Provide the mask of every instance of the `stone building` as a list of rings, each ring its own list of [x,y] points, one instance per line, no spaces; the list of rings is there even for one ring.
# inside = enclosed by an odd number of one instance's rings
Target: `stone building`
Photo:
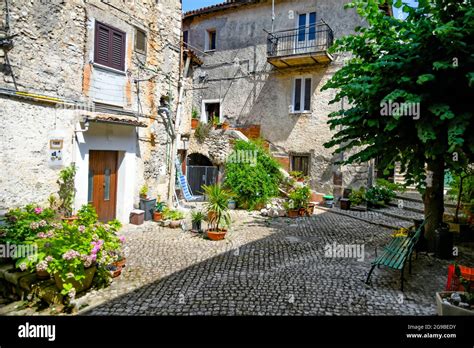
[[[339,55],[332,55],[327,51],[335,39],[354,32],[356,26],[366,25],[354,9],[343,9],[348,0],[275,0],[235,0],[185,13],[183,19],[183,38],[185,46],[196,53],[203,63],[193,69],[185,96],[187,108],[186,113],[189,119],[193,109],[199,114],[200,122],[210,122],[213,117],[241,130],[258,129],[258,135],[268,142],[270,151],[288,171],[300,171],[311,178],[310,182],[313,189],[319,192],[340,195],[344,187],[358,187],[367,183],[368,165],[364,164],[340,167],[334,163],[341,158],[332,156],[333,149],[327,149],[322,145],[331,139],[333,133],[327,124],[329,114],[342,106],[328,104],[335,94],[334,90],[321,91],[322,87],[343,64],[346,57]],[[191,138],[189,142],[188,157],[196,153],[204,155],[202,146]]]
[[[150,197],[167,198],[173,165],[171,160],[174,119],[176,112],[180,70],[181,0],[52,0],[44,1],[0,0],[0,119],[0,210],[35,202],[44,204],[51,193],[57,192],[58,171],[73,162],[77,166],[75,209],[87,203],[93,203],[103,220],[115,218],[128,223],[130,211],[137,206],[140,187],[148,185]]]

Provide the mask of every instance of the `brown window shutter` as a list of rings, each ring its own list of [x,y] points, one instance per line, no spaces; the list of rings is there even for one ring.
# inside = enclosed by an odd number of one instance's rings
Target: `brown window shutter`
[[[106,66],[123,71],[125,70],[125,56],[126,34],[123,32],[96,21],[96,27],[94,49],[94,62]]]

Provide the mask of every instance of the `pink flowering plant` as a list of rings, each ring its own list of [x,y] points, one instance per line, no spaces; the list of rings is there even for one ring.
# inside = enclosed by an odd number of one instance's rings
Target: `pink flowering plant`
[[[52,224],[57,217],[55,211],[51,209],[46,209],[34,204],[30,204],[23,208],[12,209],[7,214],[6,224],[2,229],[0,243],[23,244],[30,242],[35,239],[38,234],[43,233],[48,233],[52,228]]]
[[[113,221],[106,224],[97,221],[97,215],[91,206],[85,206],[78,213],[78,220],[71,224],[63,223],[61,229],[57,229],[54,236],[49,243],[44,244],[45,253],[51,257],[47,267],[48,272],[52,274],[57,274],[63,280],[64,286],[62,290],[62,294],[75,294],[76,290],[68,280],[74,279],[75,281],[80,282],[85,278],[85,270],[91,267],[97,267],[96,277],[102,277],[105,273],[106,266],[114,261],[113,254],[117,252],[121,249],[122,244],[117,233],[122,225],[117,221]],[[107,283],[107,279],[101,279],[100,284]]]

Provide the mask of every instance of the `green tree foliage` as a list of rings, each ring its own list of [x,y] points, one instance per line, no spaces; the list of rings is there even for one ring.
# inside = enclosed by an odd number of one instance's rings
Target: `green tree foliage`
[[[333,52],[350,52],[351,60],[331,78],[323,89],[338,89],[337,95],[330,103],[341,103],[344,99],[346,107],[331,114],[329,124],[337,133],[325,147],[337,147],[335,153],[352,151],[344,163],[364,162],[379,157],[380,169],[393,168],[396,161],[400,162],[409,184],[415,184],[424,195],[425,213],[429,216],[426,228],[426,237],[432,240],[434,229],[442,219],[443,209],[443,182],[444,170],[466,166],[474,158],[474,134],[472,101],[474,96],[474,0],[418,0],[418,8],[411,8],[400,0],[356,0],[346,7],[355,8],[360,15],[366,19],[368,26],[355,29],[357,34],[344,37],[336,41]],[[394,113],[389,116],[382,116],[381,110],[383,102],[414,103],[420,107],[418,117],[409,117]],[[409,14],[404,21],[386,15],[379,7],[385,3],[402,9]],[[431,176],[427,177],[426,167]]]
[[[233,160],[228,160],[226,164],[226,173],[225,184],[235,195],[240,206],[250,209],[254,209],[257,204],[264,204],[271,198],[278,195],[278,186],[282,176],[280,170],[280,165],[263,147],[259,142],[248,142],[239,140],[234,144]]]

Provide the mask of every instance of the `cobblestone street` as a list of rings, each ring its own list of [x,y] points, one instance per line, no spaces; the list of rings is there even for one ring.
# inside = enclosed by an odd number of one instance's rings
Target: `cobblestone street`
[[[310,218],[289,219],[285,218],[268,219],[242,211],[233,211],[233,218],[235,222],[225,241],[213,242],[195,234],[177,229],[162,228],[151,222],[141,226],[127,226],[125,233],[127,240],[127,266],[121,276],[109,288],[92,292],[78,299],[82,315],[435,315],[435,292],[443,289],[445,284],[448,261],[441,261],[421,253],[414,262],[412,276],[406,272],[405,293],[400,293],[400,272],[389,269],[376,269],[372,278],[372,286],[366,286],[363,282],[377,246],[378,251],[389,241],[391,230],[345,216],[319,210]],[[324,245],[333,244],[362,244],[365,248],[365,259],[359,262],[354,258],[325,258]]]

